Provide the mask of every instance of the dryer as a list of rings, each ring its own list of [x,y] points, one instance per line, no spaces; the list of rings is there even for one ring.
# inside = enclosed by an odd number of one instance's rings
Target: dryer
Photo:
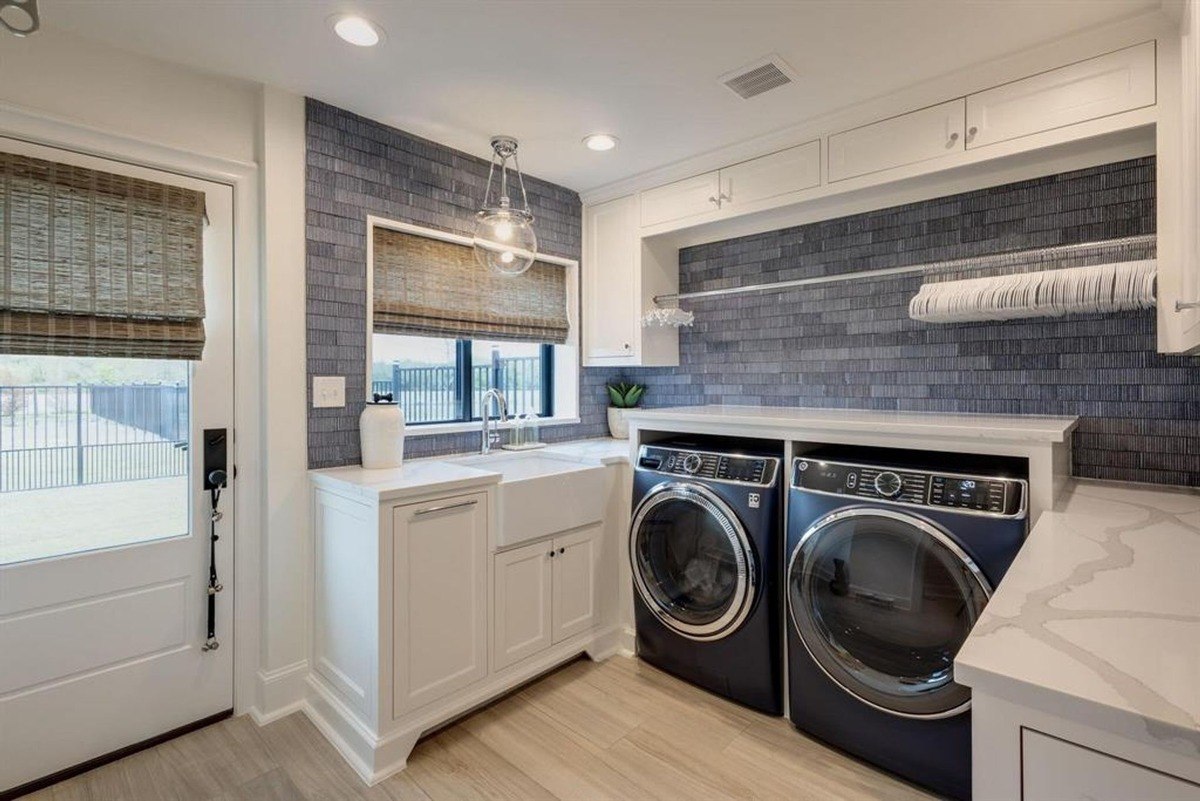
[[[782,632],[780,581],[782,548],[782,492],[781,459],[732,442],[703,448],[685,441],[641,446],[635,468],[633,510],[628,553],[633,577],[637,656],[685,680],[756,710],[782,715]]]
[[[1028,484],[1022,473],[1023,463],[1005,459],[981,462],[968,457],[839,450],[818,451],[793,461],[789,499],[786,579],[789,716],[796,727],[901,776],[955,798],[969,798],[971,785],[970,690],[954,682],[953,659],[1026,537]]]

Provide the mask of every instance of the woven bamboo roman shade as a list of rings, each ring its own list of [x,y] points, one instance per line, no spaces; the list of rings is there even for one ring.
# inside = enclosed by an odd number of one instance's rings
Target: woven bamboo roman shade
[[[204,347],[204,305],[202,276],[205,199],[203,192],[7,153],[0,152],[0,353],[50,355],[199,359]]]
[[[373,328],[375,333],[410,334],[468,339],[475,338],[561,344],[567,341],[569,326],[567,315],[566,272],[563,267],[536,260],[529,270],[518,276],[503,276],[479,267],[470,247],[437,239],[375,227],[373,241]]]

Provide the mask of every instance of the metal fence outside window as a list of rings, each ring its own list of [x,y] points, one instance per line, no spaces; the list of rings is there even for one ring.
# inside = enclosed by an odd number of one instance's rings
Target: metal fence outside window
[[[398,364],[393,366],[392,380],[376,380],[372,382],[372,392],[382,394],[391,393],[403,410],[408,424],[458,420],[460,407],[457,370],[454,366],[402,367]],[[490,363],[472,366],[472,417],[479,417],[482,396],[491,386],[500,389],[506,397],[509,415],[542,413],[542,363],[539,357],[497,358]]]
[[[0,492],[8,492],[186,475],[189,428],[188,389],[187,384],[148,384],[126,385],[77,384],[49,386],[0,386]]]

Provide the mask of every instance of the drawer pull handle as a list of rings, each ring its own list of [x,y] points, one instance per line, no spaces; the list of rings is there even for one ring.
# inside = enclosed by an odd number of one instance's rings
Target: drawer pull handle
[[[1184,301],[1176,300],[1175,305],[1175,310],[1177,313],[1186,310],[1200,308],[1200,301]]]
[[[414,513],[414,517],[422,516],[476,505],[478,501],[474,499],[457,503],[438,506],[421,509]]]

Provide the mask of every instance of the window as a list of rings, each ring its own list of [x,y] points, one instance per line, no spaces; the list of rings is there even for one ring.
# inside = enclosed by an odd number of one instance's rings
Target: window
[[[497,388],[505,395],[510,416],[530,413],[542,417],[554,416],[554,367],[555,347],[550,344],[458,339],[377,333],[372,336],[372,393],[391,393],[404,411],[406,423],[416,425],[438,423],[466,422],[481,419],[481,397],[489,388]]]

